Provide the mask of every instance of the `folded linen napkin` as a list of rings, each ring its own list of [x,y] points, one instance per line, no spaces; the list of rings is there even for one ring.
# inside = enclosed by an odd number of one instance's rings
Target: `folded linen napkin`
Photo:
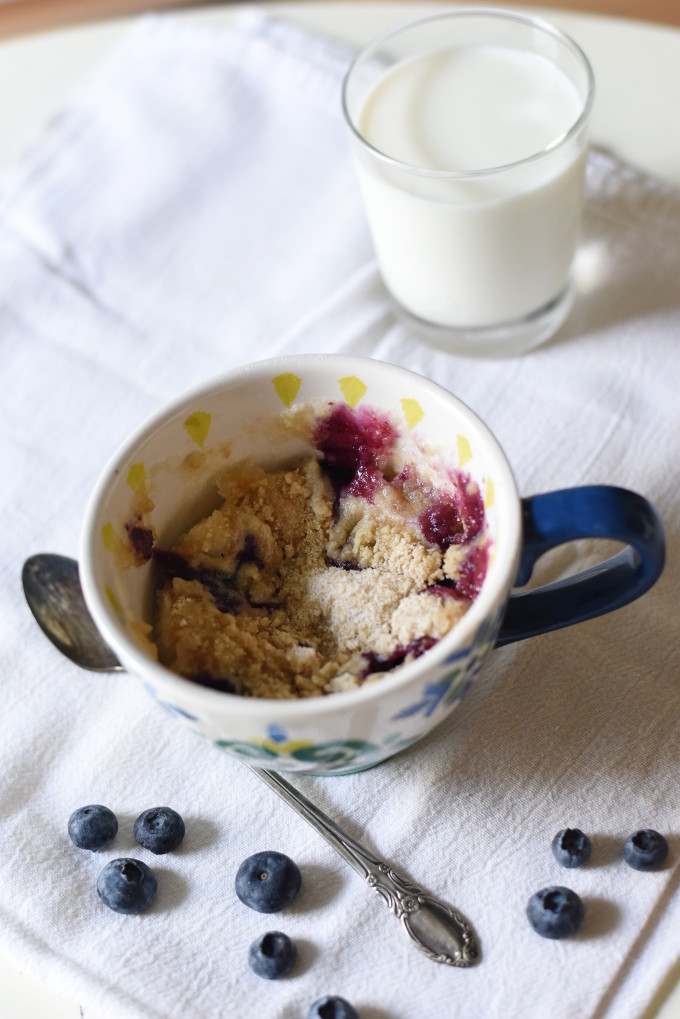
[[[339,84],[351,54],[341,47],[252,12],[229,29],[196,28],[170,18],[147,18],[40,137],[0,188],[0,290],[3,474],[0,641],[3,677],[0,804],[0,949],[27,972],[101,1017],[157,1019],[268,1016],[293,1019],[324,993],[342,994],[368,1019],[483,1016],[627,1019],[641,1015],[678,959],[676,927],[680,914],[680,699],[677,606],[680,599],[677,382],[679,367],[680,194],[599,153],[590,159],[584,243],[578,266],[579,299],[571,319],[551,344],[514,360],[474,361],[423,345],[395,318],[372,255],[339,110]],[[372,771],[339,779],[297,778],[301,789],[375,851],[467,915],[480,935],[484,960],[472,971],[437,966],[415,950],[381,903],[313,831],[244,768],[169,721],[131,677],[88,675],[61,658],[38,631],[22,599],[19,579],[23,558],[42,548],[75,555],[83,506],[105,460],[142,418],[189,385],[246,360],[299,350],[353,352],[402,364],[447,385],[487,420],[507,452],[523,494],[586,483],[613,483],[639,490],[656,504],[667,526],[668,564],[662,579],[644,598],[610,616],[497,651],[455,715],[419,745]],[[232,882],[241,859],[269,847],[288,853],[302,867],[303,888],[292,908],[271,918],[249,911],[236,899]],[[151,909],[135,918],[110,913],[96,898],[96,877],[107,859],[139,854],[156,869],[160,891]],[[549,942],[531,931],[523,911],[530,894],[548,884],[568,884],[584,898],[587,914],[582,932],[567,942]],[[181,811],[188,831],[178,852],[151,860],[132,840],[132,823],[141,810],[161,803]],[[245,961],[250,941],[268,929],[283,929],[297,941],[300,959],[292,976],[273,984],[255,977]],[[96,855],[74,849],[65,834],[70,811],[92,801],[107,804],[120,816],[118,839]],[[657,873],[635,873],[620,858],[626,835],[647,825],[666,833],[671,849],[668,864]],[[593,838],[593,861],[578,871],[562,871],[551,857],[550,840],[564,826],[579,826]],[[545,579],[582,567],[593,553],[589,542],[559,550],[541,569]]]

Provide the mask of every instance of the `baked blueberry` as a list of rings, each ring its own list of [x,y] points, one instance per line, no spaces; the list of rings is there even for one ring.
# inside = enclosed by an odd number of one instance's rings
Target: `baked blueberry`
[[[97,883],[97,891],[103,903],[116,912],[126,914],[135,914],[147,907],[153,899],[157,890],[157,881],[153,872],[144,862],[130,858],[119,858],[111,861],[100,872]]]
[[[631,867],[640,871],[649,871],[659,868],[666,860],[668,853],[668,845],[664,836],[652,829],[642,829],[631,835],[624,844],[624,858]]]
[[[75,810],[70,816],[68,823],[68,833],[73,844],[79,848],[95,852],[112,842],[118,830],[118,821],[116,815],[108,807],[98,804],[91,804]]]
[[[575,868],[587,863],[591,855],[591,843],[589,838],[579,829],[566,828],[559,831],[552,841],[552,849],[554,857],[561,866],[568,868]]]
[[[277,931],[272,931],[259,936],[250,946],[248,956],[249,965],[255,974],[266,979],[272,980],[281,978],[290,971],[296,960],[297,952],[295,944],[287,934]]]
[[[136,820],[134,824],[134,837],[140,845],[156,855],[165,854],[175,849],[181,842],[185,834],[185,826],[181,815],[171,808],[162,806],[145,810]]]
[[[249,857],[241,863],[236,874],[235,883],[236,894],[242,903],[258,912],[267,913],[279,912],[293,901],[299,890],[301,883],[301,873],[294,861],[284,854],[274,851],[263,851]]]
[[[360,1019],[359,1015],[352,1005],[342,997],[330,995],[319,999],[313,1003],[307,1015],[307,1019]]]
[[[526,911],[530,924],[539,935],[553,940],[571,936],[577,932],[584,920],[584,906],[579,896],[570,889],[562,886],[551,886],[542,889],[533,895],[529,900]]]

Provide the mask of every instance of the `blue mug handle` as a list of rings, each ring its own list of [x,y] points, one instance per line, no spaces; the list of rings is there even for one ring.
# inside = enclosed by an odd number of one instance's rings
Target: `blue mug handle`
[[[665,543],[662,523],[655,508],[639,494],[612,486],[584,486],[536,495],[522,500],[523,522],[523,545],[515,587],[521,587],[528,582],[537,559],[552,547],[581,538],[609,539],[626,543],[626,547],[610,558],[575,575],[527,592],[512,591],[500,628],[496,646],[501,646],[587,620],[614,610],[638,598],[654,584],[662,572],[665,560]]]

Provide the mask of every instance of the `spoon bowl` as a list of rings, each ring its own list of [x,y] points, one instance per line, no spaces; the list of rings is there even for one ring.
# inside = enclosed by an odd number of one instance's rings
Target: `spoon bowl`
[[[91,671],[102,672],[123,671],[123,667],[101,636],[93,622],[83,596],[77,562],[67,557],[50,553],[32,555],[25,563],[22,572],[22,585],[28,605],[39,626],[51,642],[67,657],[76,664]]]

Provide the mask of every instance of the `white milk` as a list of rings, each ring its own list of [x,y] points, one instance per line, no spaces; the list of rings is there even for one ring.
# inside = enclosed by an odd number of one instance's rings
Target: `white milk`
[[[446,48],[432,54],[410,58],[388,70],[368,92],[357,118],[358,131],[369,145],[391,159],[383,159],[364,146],[357,153],[359,177],[376,250],[386,284],[400,304],[419,318],[441,325],[466,328],[491,327],[516,321],[547,305],[564,290],[579,234],[585,159],[584,142],[557,146],[552,154],[533,161],[529,158],[551,146],[576,123],[585,105],[570,77],[543,57],[493,45]],[[461,176],[455,174],[496,168],[496,172]],[[421,174],[407,167],[441,172]]]

